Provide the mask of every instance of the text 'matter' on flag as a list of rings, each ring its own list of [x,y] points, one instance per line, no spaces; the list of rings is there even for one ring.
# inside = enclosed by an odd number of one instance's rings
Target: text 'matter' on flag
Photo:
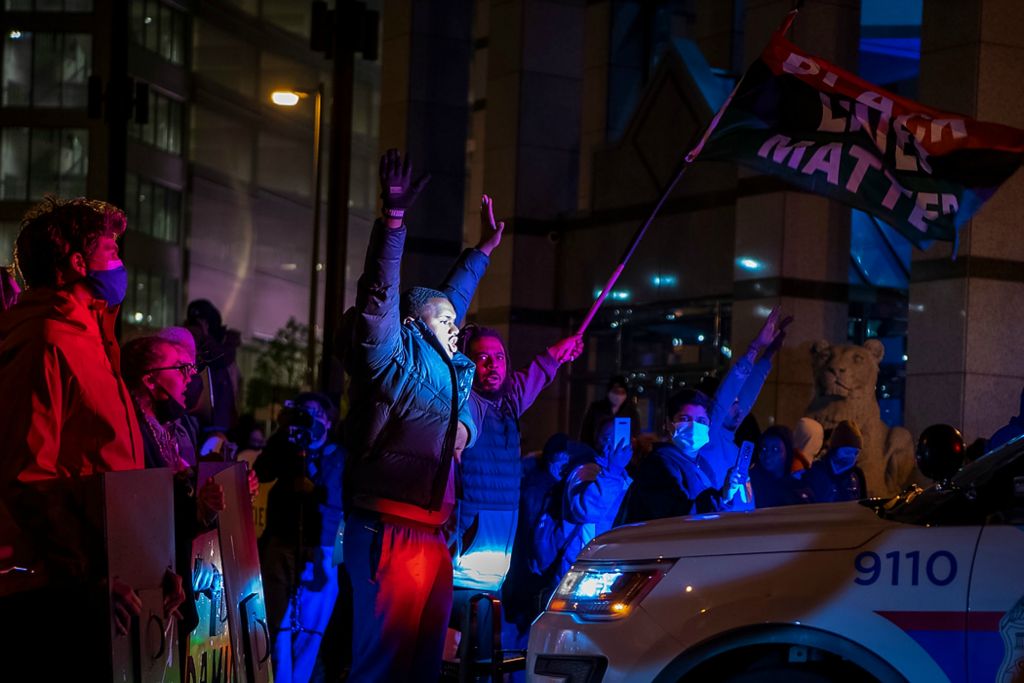
[[[742,79],[700,154],[700,159],[736,161],[761,172],[779,176],[804,189],[840,200],[888,222],[918,247],[930,240],[956,241],[958,230],[1018,167],[1024,158],[1024,131],[999,124],[979,122],[962,115],[939,111],[883,90],[819,58],[801,51],[779,31]]]

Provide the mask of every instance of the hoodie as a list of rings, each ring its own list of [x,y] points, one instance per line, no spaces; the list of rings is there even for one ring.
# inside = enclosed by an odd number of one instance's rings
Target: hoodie
[[[5,489],[12,484],[144,468],[142,439],[130,397],[117,369],[120,350],[112,334],[111,313],[99,299],[87,307],[68,292],[44,288],[27,291],[13,308],[0,316],[0,438],[4,446],[4,456],[0,463],[0,485]]]

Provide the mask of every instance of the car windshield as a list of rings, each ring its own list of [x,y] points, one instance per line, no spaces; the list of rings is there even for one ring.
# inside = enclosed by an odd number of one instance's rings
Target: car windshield
[[[1022,483],[1017,480],[1024,472],[1024,436],[1020,436],[964,467],[948,481],[934,483],[927,488],[912,487],[892,499],[873,499],[862,502],[873,509],[883,518],[907,523],[920,524],[958,525],[983,523],[989,515],[1014,508],[1021,504],[1019,489]]]

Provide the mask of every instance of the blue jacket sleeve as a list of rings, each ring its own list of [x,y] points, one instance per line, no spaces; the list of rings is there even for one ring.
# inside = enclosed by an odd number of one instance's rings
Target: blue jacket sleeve
[[[456,313],[456,322],[461,325],[477,287],[489,264],[489,257],[479,250],[474,248],[464,250],[442,283],[441,289],[451,301]]]
[[[353,337],[353,345],[361,351],[362,361],[372,373],[393,360],[399,360],[403,352],[399,306],[400,266],[407,228],[389,229],[378,219],[371,232],[363,273],[358,282]]]
[[[739,409],[741,416],[745,417],[754,406],[772,367],[772,362],[770,358],[763,358],[755,363],[738,396]]]
[[[517,417],[522,415],[533,403],[541,391],[552,382],[560,366],[559,362],[555,359],[545,350],[536,356],[529,366],[514,373],[510,379],[508,398],[514,408]]]
[[[604,527],[609,525],[616,514],[626,492],[632,481],[625,471],[613,472],[594,463],[587,463],[576,468],[569,477],[566,489],[566,503],[567,521],[577,524],[592,523]]]
[[[710,429],[713,433],[721,428],[730,409],[738,397],[752,371],[753,365],[745,356],[734,363],[719,386],[715,393],[710,418]]]

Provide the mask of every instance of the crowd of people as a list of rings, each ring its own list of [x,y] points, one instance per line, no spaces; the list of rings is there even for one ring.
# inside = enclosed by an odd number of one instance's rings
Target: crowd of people
[[[40,514],[34,485],[132,469],[167,468],[173,472],[176,566],[166,568],[164,613],[178,622],[181,639],[198,624],[192,597],[199,587],[191,565],[193,539],[215,526],[226,500],[220,484],[198,479],[198,465],[206,459],[232,460],[239,451],[251,463],[250,494],[272,481],[259,551],[277,681],[339,680],[372,681],[425,680],[426,672],[441,672],[443,657],[465,656],[466,644],[456,644],[474,594],[501,596],[503,647],[524,648],[530,625],[577,556],[593,538],[614,526],[682,515],[860,499],[867,493],[857,460],[863,441],[858,425],[843,421],[828,432],[810,418],[760,431],[750,414],[793,319],[773,310],[752,343],[718,383],[679,391],[667,400],[657,442],[642,448],[640,417],[626,377],[614,377],[587,413],[577,439],[556,433],[536,458],[524,455],[519,422],[563,366],[583,353],[581,337],[562,338],[516,369],[498,330],[462,322],[504,232],[488,196],[482,198],[480,240],[436,287],[400,288],[399,274],[406,233],[405,218],[425,184],[394,149],[380,159],[382,215],[373,227],[354,307],[345,314],[338,354],[348,374],[348,411],[343,421],[331,396],[302,392],[286,403],[268,439],[254,420],[236,414],[238,337],[208,300],[190,302],[184,324],[132,338],[120,348],[113,326],[128,283],[117,245],[127,226],[124,212],[102,201],[47,199],[25,216],[15,249],[19,283],[8,270],[0,273],[0,399],[5,419],[0,422],[0,500],[18,526],[35,542],[51,587],[0,599],[3,609],[62,604],[70,594],[86,620],[57,627],[73,630],[108,619],[101,597],[110,594],[118,633],[127,633],[141,608],[133,586],[105,583],[68,548],[54,548],[53,518]],[[0,641],[36,653],[41,645],[8,624]],[[87,638],[74,659],[52,665],[81,667],[102,657]],[[35,610],[38,628],[54,629],[46,610]],[[474,621],[485,634],[494,627],[487,612]],[[1018,417],[1006,429],[1024,431]],[[478,652],[492,655],[485,637]]]

